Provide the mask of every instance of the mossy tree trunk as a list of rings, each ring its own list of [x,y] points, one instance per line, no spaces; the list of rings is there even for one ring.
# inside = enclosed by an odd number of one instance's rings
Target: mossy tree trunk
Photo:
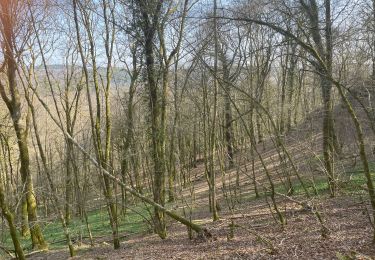
[[[1,12],[0,19],[2,26],[2,47],[4,58],[4,63],[6,66],[6,83],[0,81],[0,94],[8,109],[13,123],[13,127],[17,137],[20,163],[20,173],[23,185],[25,186],[24,194],[27,205],[27,213],[33,248],[45,249],[48,248],[47,244],[44,239],[41,229],[38,223],[37,210],[37,203],[33,186],[32,176],[30,170],[30,162],[28,146],[28,129],[22,122],[22,118],[21,99],[17,85],[17,81],[16,77],[17,67],[16,59],[21,54],[16,52],[16,38],[17,36],[15,31],[19,8],[21,8],[16,2],[8,1],[1,1],[0,4]],[[23,215],[23,219],[27,218]]]
[[[230,82],[234,79],[231,76],[230,69],[233,64],[233,59],[230,63],[226,56],[226,51],[224,54],[224,50],[220,50],[220,54],[219,57],[222,64],[223,78],[223,84],[224,84],[223,88],[225,88],[224,95],[224,115],[225,119],[224,128],[224,135],[227,155],[228,165],[229,169],[233,168],[234,164],[234,141],[233,120],[231,102],[232,95],[231,92],[231,88],[230,84],[225,83]]]
[[[327,175],[328,177],[328,182],[331,196],[334,197],[336,193],[336,177],[334,169],[334,138],[336,137],[334,127],[332,112],[333,107],[332,94],[332,83],[330,79],[332,76],[332,54],[333,50],[332,41],[331,1],[329,0],[324,0],[325,16],[325,24],[324,33],[322,37],[319,15],[319,9],[316,0],[310,0],[306,3],[304,0],[300,0],[302,7],[308,18],[311,36],[315,45],[315,48],[318,54],[324,63],[324,65],[318,63],[314,66],[320,78],[320,85],[322,93],[323,109],[323,125],[322,129],[323,137],[323,157]],[[325,42],[323,41],[323,37],[325,38]]]
[[[8,204],[6,200],[5,195],[3,184],[3,181],[0,174],[0,206],[2,215],[4,216],[8,223],[10,235],[11,236],[15,251],[16,257],[21,260],[25,259],[24,253],[21,245],[16,226],[14,221],[14,217],[12,213],[9,208]]]
[[[178,30],[178,34],[177,41],[174,48],[168,54],[165,38],[165,29],[167,21],[168,15],[164,16],[157,28],[157,31],[160,44],[159,53],[161,58],[162,68],[162,90],[160,100],[161,98],[161,113],[160,126],[162,134],[165,138],[166,131],[167,125],[167,111],[168,93],[170,89],[170,67],[172,62],[174,58],[176,58],[175,63],[176,69],[178,65],[179,53],[182,41],[183,34],[185,25],[185,21],[188,9],[189,0],[184,0],[182,6],[181,15],[179,19]],[[179,119],[179,114],[176,101],[175,99],[175,113],[175,117],[173,125],[171,142],[170,149],[170,155],[168,171],[168,196],[169,201],[174,201],[174,186],[176,171],[175,167],[174,150],[174,139],[176,123],[178,123]],[[175,88],[177,91],[177,80],[175,77]],[[178,98],[178,95],[176,91],[176,98]],[[165,147],[166,140],[164,140],[164,145]],[[175,8],[178,8],[178,2],[177,5]],[[177,69],[176,71],[176,77],[177,75]]]
[[[150,128],[151,155],[153,163],[153,200],[164,207],[165,201],[165,173],[166,169],[165,142],[165,113],[167,112],[162,110],[165,109],[165,91],[160,91],[158,85],[158,77],[156,73],[155,60],[154,45],[159,27],[160,23],[161,10],[164,2],[161,0],[148,1],[142,0],[135,1],[139,12],[140,25],[143,33],[144,49],[146,72],[146,79],[150,116],[149,120]],[[154,214],[153,218],[154,226],[154,231],[163,239],[167,237],[166,229],[165,214],[158,207],[154,207]],[[166,88],[168,72],[164,71],[163,74],[164,82],[163,87]]]
[[[53,182],[45,153],[43,147],[39,134],[38,126],[37,124],[34,105],[28,93],[26,93],[26,97],[28,102],[29,107],[31,111],[35,135],[40,158],[42,162],[44,173],[46,174],[51,193],[53,198],[54,206],[59,217],[63,228],[63,232],[65,236],[71,257],[74,257],[75,252],[68,227],[67,219],[65,214],[64,216],[64,211],[62,205],[59,200],[56,190],[57,190]],[[28,78],[29,82],[31,82],[31,78]],[[70,140],[68,141],[72,144]]]

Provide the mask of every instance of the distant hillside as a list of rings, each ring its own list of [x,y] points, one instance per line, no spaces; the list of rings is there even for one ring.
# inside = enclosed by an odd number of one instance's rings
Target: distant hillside
[[[130,79],[127,73],[124,68],[120,68],[116,67],[112,69],[112,87],[126,87],[130,84]],[[65,65],[57,64],[52,64],[47,67],[49,72],[55,80],[59,80],[63,81],[66,76],[67,71],[67,67]],[[35,68],[35,70],[39,77],[45,77],[45,71],[44,67],[40,65]],[[106,69],[104,68],[99,68],[98,70],[99,76],[99,80],[103,79],[104,83],[105,82],[106,74]],[[80,70],[82,70],[82,66],[75,66],[76,74],[80,73]],[[90,76],[92,76],[93,70],[92,72],[92,68],[88,68],[89,70]],[[72,66],[69,66],[69,73],[71,73]]]

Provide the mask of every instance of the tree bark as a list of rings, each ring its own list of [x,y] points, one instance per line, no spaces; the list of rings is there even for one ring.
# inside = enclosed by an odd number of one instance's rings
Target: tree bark
[[[41,229],[38,223],[37,210],[37,206],[30,169],[30,163],[28,145],[27,139],[28,135],[28,129],[22,123],[21,117],[22,115],[20,95],[18,90],[16,76],[17,67],[16,62],[16,58],[19,54],[16,53],[15,46],[15,23],[17,15],[17,8],[15,3],[10,1],[0,1],[1,12],[0,19],[2,24],[3,44],[4,63],[6,64],[6,76],[8,89],[10,93],[10,97],[7,95],[4,83],[0,82],[0,94],[8,109],[12,119],[13,127],[17,137],[17,141],[19,152],[19,157],[21,165],[20,171],[22,182],[25,188],[25,197],[27,204],[27,208],[28,218],[33,248],[45,249],[48,248],[47,244],[44,239]]]
[[[13,215],[9,209],[9,207],[7,204],[5,197],[3,185],[3,181],[0,175],[0,205],[2,212],[3,216],[4,216],[8,223],[9,228],[15,251],[17,259],[23,260],[26,259],[22,248],[14,220],[14,216]]]

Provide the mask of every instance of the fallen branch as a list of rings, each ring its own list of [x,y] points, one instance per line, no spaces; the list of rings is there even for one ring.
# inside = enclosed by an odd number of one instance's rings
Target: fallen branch
[[[29,253],[25,254],[25,257],[29,257],[36,254],[41,253],[43,253],[47,251],[45,250],[35,250],[37,251],[33,251]]]
[[[10,249],[7,248],[1,245],[0,244],[0,249],[3,251],[12,258],[15,258],[15,255],[11,252],[14,252],[14,250]]]
[[[35,251],[30,252],[26,254],[25,253],[25,257],[29,257],[39,253],[46,252],[46,250],[37,250]],[[13,257],[11,259],[17,260],[19,259],[15,256],[11,256]]]

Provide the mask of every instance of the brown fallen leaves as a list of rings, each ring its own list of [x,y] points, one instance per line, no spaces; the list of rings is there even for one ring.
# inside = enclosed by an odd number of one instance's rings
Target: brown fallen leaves
[[[123,242],[120,250],[113,250],[109,244],[105,245],[101,244],[89,249],[80,250],[74,259],[318,259],[337,259],[341,260],[362,259],[372,259],[375,255],[375,247],[372,241],[372,230],[367,217],[359,206],[357,199],[348,196],[334,199],[324,199],[319,206],[322,211],[327,224],[331,231],[329,238],[323,239],[321,235],[320,228],[314,216],[305,211],[299,209],[298,205],[285,201],[285,212],[288,222],[287,226],[283,229],[275,222],[271,214],[264,214],[264,201],[260,200],[250,202],[237,211],[234,220],[235,229],[231,231],[231,214],[221,212],[222,220],[206,224],[207,228],[210,232],[209,239],[197,238],[189,241],[185,226],[174,224],[169,227],[169,237],[162,241],[156,235],[134,236]],[[32,259],[68,259],[68,253],[64,251],[56,251],[33,256]],[[228,240],[228,234],[233,231],[233,237]],[[272,243],[273,250],[264,242]],[[201,212],[199,215],[203,218],[206,213]]]

